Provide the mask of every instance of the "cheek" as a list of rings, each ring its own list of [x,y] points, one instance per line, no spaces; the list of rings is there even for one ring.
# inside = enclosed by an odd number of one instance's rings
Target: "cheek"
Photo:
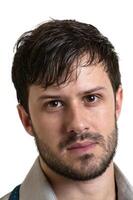
[[[40,138],[45,138],[43,137],[51,139],[51,141],[60,135],[62,130],[62,118],[60,117],[58,117],[54,115],[47,114],[47,115],[43,113],[44,114],[40,113],[42,114],[37,114],[32,117],[32,122],[34,129]]]
[[[34,129],[42,147],[46,146],[50,148],[51,150],[55,152],[57,151],[57,147],[61,139],[61,126],[59,122],[58,123],[57,119],[48,118],[47,116],[47,118],[43,117],[36,117],[36,120],[34,117],[33,125]]]
[[[114,128],[115,124],[115,107],[113,105],[110,105],[102,107],[100,111],[98,112],[97,112],[96,116],[97,120],[96,118],[97,123],[95,124],[97,124],[97,128],[100,130],[98,131],[106,135],[110,133]]]

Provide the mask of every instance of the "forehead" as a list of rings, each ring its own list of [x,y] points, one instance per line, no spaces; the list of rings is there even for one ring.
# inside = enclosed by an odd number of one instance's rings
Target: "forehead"
[[[69,95],[85,92],[88,90],[92,90],[99,87],[104,88],[109,91],[113,92],[113,89],[109,78],[107,73],[106,73],[104,65],[102,63],[94,64],[96,65],[83,66],[84,61],[82,64],[72,71],[71,75],[68,81],[60,85],[52,85],[47,88],[46,89],[40,86],[36,86],[34,85],[30,86],[29,91],[29,98],[31,97],[32,99],[32,95],[36,97],[42,94],[57,95],[66,95],[71,96]]]

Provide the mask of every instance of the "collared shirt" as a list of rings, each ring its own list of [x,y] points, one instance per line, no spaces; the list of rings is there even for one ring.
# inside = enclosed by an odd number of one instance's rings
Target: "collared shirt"
[[[22,184],[20,188],[20,200],[57,200],[57,198],[51,186],[43,172],[41,168],[39,163],[39,159],[37,159],[34,164],[27,176]],[[115,167],[115,176],[117,191],[117,199],[120,200],[133,200],[133,189],[126,179],[122,173],[116,165],[114,165]],[[0,199],[2,200],[8,200],[10,194],[9,194],[2,198]]]
[[[116,165],[114,165],[115,169],[115,178],[117,190],[117,199],[120,200],[133,200],[133,188],[130,184],[126,178],[120,170]]]

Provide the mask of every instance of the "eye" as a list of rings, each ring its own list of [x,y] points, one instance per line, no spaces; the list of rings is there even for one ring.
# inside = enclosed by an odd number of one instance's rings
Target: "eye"
[[[48,111],[56,111],[62,108],[63,106],[63,102],[59,100],[53,100],[49,101],[44,104],[44,108]]]
[[[53,100],[49,102],[48,101],[48,106],[51,107],[57,107],[57,108],[62,106],[62,102],[58,100]]]
[[[85,99],[86,103],[93,104],[97,102],[98,102],[99,98],[97,95],[92,95],[94,94],[85,96]]]

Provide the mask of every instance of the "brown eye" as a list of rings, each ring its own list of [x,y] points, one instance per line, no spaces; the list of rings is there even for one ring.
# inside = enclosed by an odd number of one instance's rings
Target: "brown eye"
[[[86,97],[86,101],[91,103],[92,101],[92,103],[96,101],[98,97],[94,95],[89,95],[87,96]]]
[[[61,101],[55,100],[51,100],[53,101],[48,102],[48,107],[54,108],[58,108],[62,106],[62,105]]]

